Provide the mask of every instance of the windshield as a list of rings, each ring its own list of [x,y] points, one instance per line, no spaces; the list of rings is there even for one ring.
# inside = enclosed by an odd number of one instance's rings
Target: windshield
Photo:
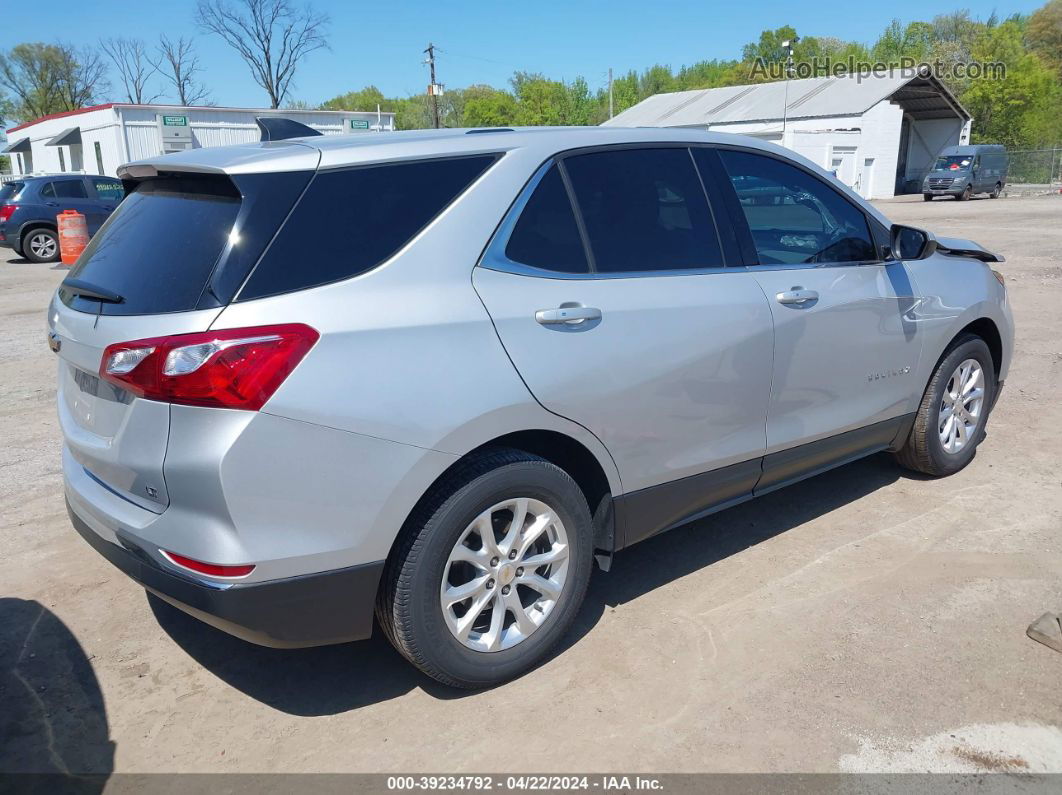
[[[17,196],[24,186],[24,182],[13,181],[0,185],[0,202],[2,202]]]
[[[951,171],[965,170],[969,168],[973,161],[973,155],[955,155],[951,156],[942,156],[938,158],[933,170],[942,171],[952,170]]]

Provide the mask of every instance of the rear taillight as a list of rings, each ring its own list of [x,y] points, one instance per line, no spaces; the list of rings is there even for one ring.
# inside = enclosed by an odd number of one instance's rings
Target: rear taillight
[[[105,348],[100,369],[101,377],[143,398],[186,405],[257,410],[269,399],[319,338],[317,331],[303,324],[284,324],[159,337],[114,344]]]
[[[7,222],[18,208],[18,205],[4,205],[0,207],[0,222]]]

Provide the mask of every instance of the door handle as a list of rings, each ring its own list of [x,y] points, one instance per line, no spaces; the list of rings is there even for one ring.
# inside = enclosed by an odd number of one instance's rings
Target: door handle
[[[600,309],[582,306],[563,306],[559,308],[538,310],[535,314],[535,318],[538,323],[544,325],[556,325],[560,324],[579,325],[587,321],[599,320],[602,316]]]
[[[780,292],[776,295],[776,299],[779,303],[787,305],[801,305],[815,301],[819,298],[819,294],[813,290],[808,290],[801,287],[793,287],[791,290]]]

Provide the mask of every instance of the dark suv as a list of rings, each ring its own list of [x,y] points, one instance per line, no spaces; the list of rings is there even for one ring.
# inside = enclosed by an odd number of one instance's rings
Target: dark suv
[[[0,185],[0,246],[12,248],[20,255],[34,262],[58,261],[60,254],[58,240],[56,216],[64,210],[73,209],[85,216],[90,237],[96,232],[124,197],[123,185],[119,179],[102,176],[63,175],[32,177]]]

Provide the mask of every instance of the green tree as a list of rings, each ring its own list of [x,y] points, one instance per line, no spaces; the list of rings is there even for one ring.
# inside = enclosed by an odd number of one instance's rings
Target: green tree
[[[78,109],[91,104],[107,89],[105,65],[100,54],[91,50],[79,51],[68,44],[23,43],[0,55],[0,89],[10,93],[14,100],[8,105],[11,117],[25,122],[49,114]]]
[[[366,111],[375,111],[378,105],[385,111],[394,111],[394,100],[388,100],[375,85],[370,85],[359,90],[340,95],[322,103],[321,108],[327,110]]]
[[[1025,33],[1029,48],[1055,70],[1059,77],[1062,78],[1062,0],[1051,0],[1028,18]]]
[[[483,85],[475,85],[466,89],[461,124],[467,127],[502,127],[514,125],[517,117],[517,103],[515,98],[510,92]]]
[[[975,142],[1002,143],[1013,149],[1035,148],[1055,145],[1062,141],[1062,89],[1056,74],[1039,58],[1024,49],[1021,25],[1011,20],[981,33],[972,49],[973,58],[978,61],[1003,63],[1007,70],[1005,79],[979,79],[971,81],[960,99],[974,117],[973,135]]]

